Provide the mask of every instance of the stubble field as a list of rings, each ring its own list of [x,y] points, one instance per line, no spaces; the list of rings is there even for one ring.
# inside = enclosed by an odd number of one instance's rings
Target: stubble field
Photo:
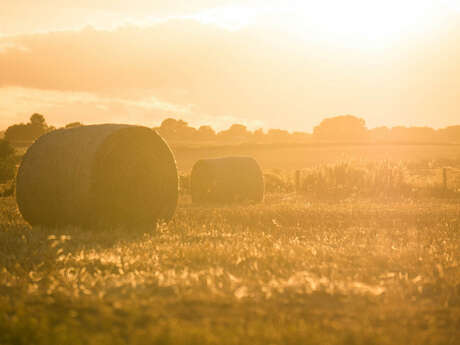
[[[334,201],[312,201],[297,195],[269,194],[264,204],[226,207],[194,207],[184,197],[172,222],[157,229],[99,229],[91,231],[71,227],[58,229],[32,228],[22,220],[12,198],[0,198],[0,344],[323,344],[460,344],[460,201],[445,199],[400,199],[381,201],[375,198]]]

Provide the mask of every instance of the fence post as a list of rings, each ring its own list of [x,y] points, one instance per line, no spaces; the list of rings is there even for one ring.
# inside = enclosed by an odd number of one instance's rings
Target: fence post
[[[298,193],[300,190],[300,176],[301,174],[300,170],[296,170],[295,173],[295,184],[296,192]]]
[[[443,171],[443,187],[444,191],[447,191],[447,170],[444,166]]]

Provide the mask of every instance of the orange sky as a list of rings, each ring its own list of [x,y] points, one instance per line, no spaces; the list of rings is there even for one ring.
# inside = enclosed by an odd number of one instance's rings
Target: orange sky
[[[90,1],[44,0],[37,2],[22,0],[2,0],[0,4],[0,129],[16,122],[25,122],[33,111],[43,113],[51,124],[60,125],[75,121],[88,123],[109,122],[137,123],[154,126],[167,116],[182,118],[194,125],[210,124],[219,130],[237,121],[252,127],[271,127],[309,131],[325,117],[343,114],[353,114],[364,118],[369,127],[405,125],[442,127],[460,123],[460,8],[457,1],[441,0],[437,1],[377,2],[358,0],[342,1],[326,0],[320,3],[305,1],[180,1],[114,0]]]

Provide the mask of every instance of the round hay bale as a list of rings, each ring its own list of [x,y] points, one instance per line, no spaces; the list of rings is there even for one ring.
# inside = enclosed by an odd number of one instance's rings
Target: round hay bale
[[[16,197],[19,209],[25,220],[34,225],[54,226],[59,225],[120,225],[151,224],[162,220],[167,221],[172,218],[177,204],[178,194],[178,176],[174,156],[165,141],[154,131],[146,127],[112,124],[103,124],[56,130],[41,137],[30,147],[24,156],[17,175]]]
[[[191,174],[191,186],[192,202],[197,203],[228,203],[245,201],[262,202],[264,193],[264,181],[261,169],[257,162],[252,157],[226,157],[224,158],[199,160],[194,164]]]

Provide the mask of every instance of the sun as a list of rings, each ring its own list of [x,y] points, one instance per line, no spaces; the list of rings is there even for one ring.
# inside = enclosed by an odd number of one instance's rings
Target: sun
[[[247,6],[227,6],[210,9],[196,14],[194,18],[202,22],[215,24],[230,30],[237,30],[255,23],[269,25],[273,25],[297,34],[307,40],[314,40],[328,43],[365,48],[385,47],[399,40],[416,35],[422,36],[424,32],[433,28],[437,21],[441,20],[448,12],[460,12],[460,0],[320,0],[293,0],[287,1],[267,0],[263,2],[247,2]]]
[[[387,0],[383,1],[361,0],[324,0],[322,1],[296,1],[291,5],[295,10],[295,21],[287,14],[291,11],[285,11],[292,29],[304,34],[309,39],[315,39],[340,42],[347,45],[357,45],[363,47],[378,47],[413,34],[420,34],[429,28],[440,11],[441,7],[433,1],[423,0]]]

